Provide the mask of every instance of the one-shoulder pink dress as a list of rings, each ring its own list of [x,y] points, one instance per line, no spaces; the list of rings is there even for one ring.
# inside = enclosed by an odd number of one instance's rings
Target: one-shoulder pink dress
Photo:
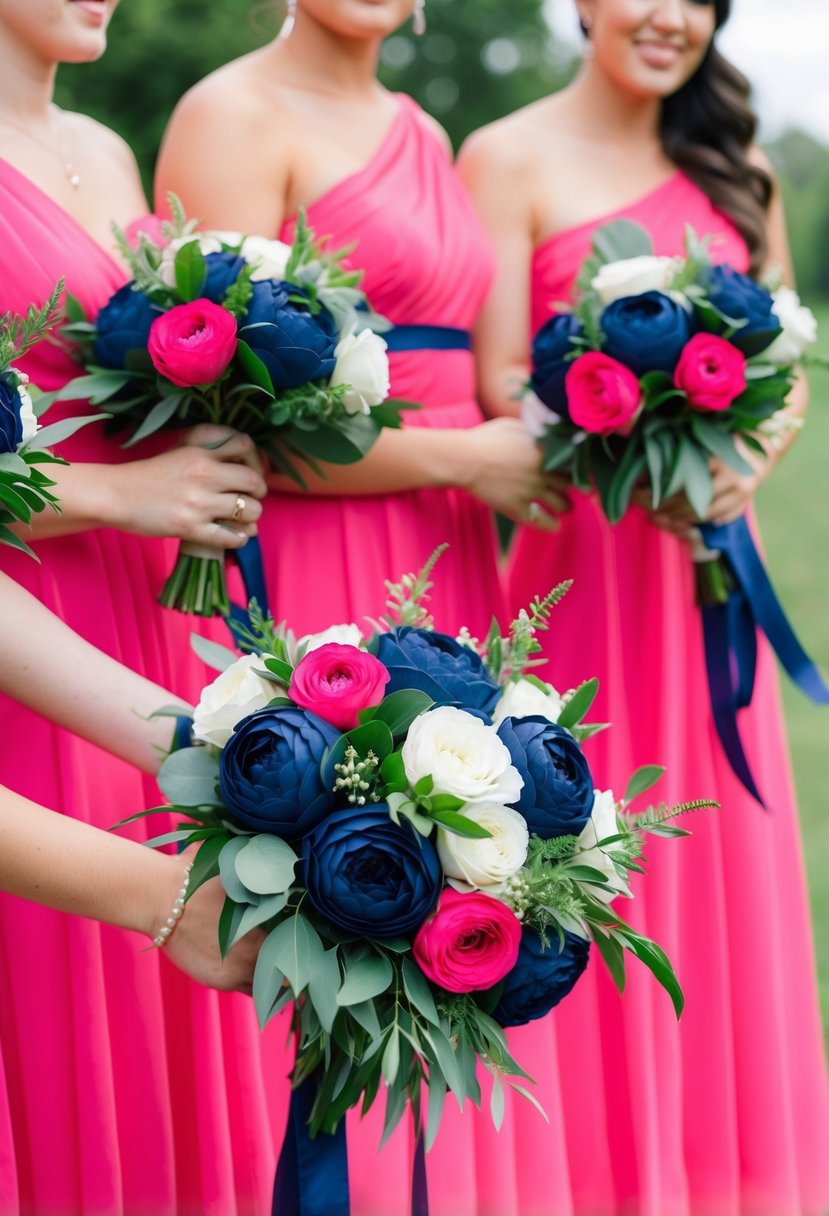
[[[212,992],[189,981],[133,934],[58,913],[0,894],[0,1215],[53,1216],[254,1216],[268,1208],[275,1150],[268,1102],[285,1105],[284,1084],[264,1086],[258,1031],[249,998]],[[98,529],[38,543],[41,564],[0,546],[1,568],[100,649],[182,696],[193,698],[209,676],[188,645],[193,620],[159,608],[155,598],[175,555],[175,543]],[[0,698],[0,782],[38,802],[103,828],[160,800],[155,781],[5,698]],[[121,269],[63,210],[9,164],[0,160],[0,311],[24,311],[30,302],[43,302],[60,276],[92,316],[126,277]],[[44,341],[20,364],[44,391],[59,387],[78,370],[59,348]],[[70,461],[112,462],[126,457],[96,423],[60,447]],[[140,822],[131,833],[140,840],[164,830],[162,817]],[[52,418],[79,406],[53,407]],[[78,693],[83,696],[84,672],[78,672]]]
[[[708,698],[702,634],[688,549],[634,507],[615,528],[607,524],[595,499],[573,491],[573,510],[553,536],[520,530],[509,562],[509,594],[514,608],[562,577],[576,580],[543,640],[552,676],[564,689],[595,673],[603,684],[592,717],[614,725],[587,745],[596,784],[621,790],[633,767],[649,762],[667,765],[668,773],[655,792],[668,801],[712,795],[723,808],[690,819],[691,839],[648,844],[649,871],[629,909],[630,920],[665,946],[677,969],[688,1001],[678,1026],[665,995],[635,962],[629,965],[629,988],[621,999],[597,961],[552,1018],[560,1058],[562,1105],[575,1214],[586,1216],[798,1216],[822,1212],[829,1203],[829,1103],[800,840],[773,658],[762,639],[753,705],[741,714],[741,731],[754,773],[769,803],[766,814],[734,777],[717,739]],[[649,229],[658,255],[680,254],[686,225],[715,236],[714,257],[746,270],[747,250],[735,229],[695,185],[680,173],[620,212],[557,234],[535,250],[532,268],[532,326],[537,330],[555,302],[571,297],[574,277],[598,224],[622,216]]]

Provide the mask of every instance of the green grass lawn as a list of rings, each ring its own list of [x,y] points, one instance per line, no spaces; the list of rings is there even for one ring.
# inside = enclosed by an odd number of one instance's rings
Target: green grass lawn
[[[758,507],[771,577],[806,649],[820,664],[824,672],[829,674],[829,370],[810,370],[811,404],[806,429],[758,494]],[[784,698],[800,806],[814,920],[824,1024],[829,1039],[829,794],[829,707],[815,707],[784,678]],[[822,353],[829,355],[829,303],[819,309]]]

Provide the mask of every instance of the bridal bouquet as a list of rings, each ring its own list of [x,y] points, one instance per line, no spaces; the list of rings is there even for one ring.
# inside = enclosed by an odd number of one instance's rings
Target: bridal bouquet
[[[323,252],[301,214],[292,244],[226,232],[199,232],[171,196],[172,222],[146,221],[133,246],[120,231],[115,234],[134,277],[102,309],[93,325],[86,322],[78,305],[70,301],[68,335],[80,345],[88,374],[74,380],[60,395],[87,398],[96,406],[105,403],[117,426],[130,429],[130,445],[164,428],[207,422],[227,425],[248,433],[276,470],[304,484],[298,464],[317,468],[317,461],[346,464],[361,460],[384,427],[400,425],[400,407],[388,402],[389,380],[385,342],[376,331],[386,323],[370,311],[358,286],[360,273],[345,270],[340,263],[349,251]],[[182,544],[179,560],[160,597],[163,605],[206,616],[229,613],[223,563],[215,551]]]
[[[384,1089],[387,1137],[410,1103],[419,1119],[424,1089],[428,1092],[427,1146],[437,1133],[446,1093],[480,1104],[479,1063],[493,1075],[491,1110],[497,1125],[503,1112],[505,1082],[535,1102],[521,1082],[529,1077],[510,1052],[503,1028],[540,1018],[569,993],[586,966],[592,940],[622,989],[626,950],[650,967],[680,1013],[683,996],[665,952],[626,924],[610,903],[630,895],[629,874],[639,872],[644,833],[686,835],[668,820],[685,807],[628,815],[626,804],[660,777],[661,768],[637,771],[622,798],[596,789],[580,743],[601,727],[582,723],[597,689],[595,679],[563,697],[533,674],[538,631],[568,583],[520,614],[505,638],[494,625],[484,643],[435,632],[423,604],[432,560],[419,574],[390,585],[389,614],[366,641],[354,624],[299,639],[253,612],[254,628],[244,641],[255,651],[241,658],[196,638],[198,653],[226,668],[204,692],[194,715],[193,735],[207,745],[174,752],[163,764],[158,784],[186,821],[151,844],[200,842],[189,890],[218,872],[228,895],[219,932],[223,951],[256,925],[268,930],[255,970],[253,995],[261,1026],[291,1004],[297,1046],[292,1085],[311,1085],[310,1134],[334,1131],[350,1107],[369,1108]]]
[[[27,375],[13,366],[13,361],[23,357],[56,323],[60,315],[59,300],[64,286],[60,281],[42,307],[30,306],[24,318],[8,313],[0,317],[0,542],[18,549],[39,560],[34,552],[8,525],[15,523],[30,523],[32,514],[42,512],[48,505],[58,512],[59,508],[51,489],[54,484],[43,469],[44,465],[66,463],[45,449],[47,445],[60,442],[82,426],[100,416],[67,419],[44,427],[37,418],[45,412]]]
[[[713,495],[709,459],[717,456],[741,473],[753,473],[739,447],[765,455],[762,439],[798,422],[778,417],[795,377],[795,364],[816,338],[816,320],[788,287],[767,288],[727,265],[712,265],[706,241],[687,231],[685,257],[655,257],[648,232],[634,223],[619,219],[597,230],[593,240],[594,253],[580,269],[575,310],[555,312],[540,329],[533,342],[530,394],[524,405],[525,419],[543,444],[545,469],[566,471],[581,490],[597,487],[607,519],[616,523],[625,513],[637,483],[647,481],[653,506],[683,490],[698,516],[703,519]]]

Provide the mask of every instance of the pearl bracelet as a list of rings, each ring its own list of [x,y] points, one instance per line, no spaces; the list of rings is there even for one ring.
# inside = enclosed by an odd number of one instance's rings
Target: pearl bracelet
[[[190,873],[193,867],[193,862],[189,862],[186,868],[182,884],[175,901],[170,915],[152,942],[153,947],[163,947],[169,940],[183,913],[188,888],[190,881]]]

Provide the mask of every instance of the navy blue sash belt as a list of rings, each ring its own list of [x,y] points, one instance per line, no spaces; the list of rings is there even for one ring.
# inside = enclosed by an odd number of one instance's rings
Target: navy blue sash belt
[[[749,766],[739,733],[736,711],[750,705],[755,681],[758,628],[764,633],[785,670],[795,684],[816,704],[829,704],[829,688],[817,666],[800,644],[781,606],[756,548],[745,517],[726,525],[701,524],[701,533],[707,547],[720,553],[726,564],[732,583],[725,602],[702,605],[706,663],[713,715],[717,731],[732,769],[748,791],[765,806]]]
[[[319,1133],[314,1140],[309,1136],[308,1125],[316,1093],[316,1080],[308,1079],[292,1092],[287,1129],[277,1168],[273,1198],[272,1216],[350,1216],[350,1208],[346,1129],[346,1122],[343,1118],[334,1134]],[[428,1199],[423,1136],[419,1128],[414,1158],[412,1180],[412,1216],[428,1216]]]
[[[433,325],[401,325],[394,327],[381,335],[386,342],[389,352],[394,353],[407,351],[434,350],[447,351],[452,350],[471,351],[471,337],[468,331],[458,328]]]

